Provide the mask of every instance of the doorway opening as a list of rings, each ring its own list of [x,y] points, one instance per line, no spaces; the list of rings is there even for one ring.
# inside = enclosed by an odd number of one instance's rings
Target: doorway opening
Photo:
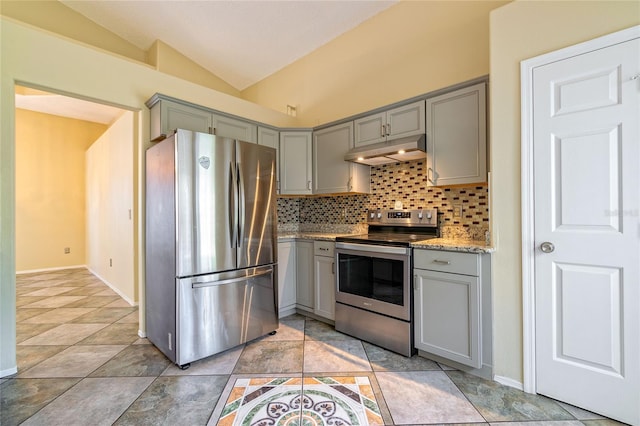
[[[136,150],[137,118],[135,112],[70,95],[26,85],[15,85],[16,205],[16,272],[19,277],[71,270],[86,271],[96,277],[129,306],[138,305],[137,255],[137,211]],[[52,286],[40,287],[35,286],[32,293],[25,287],[17,291],[18,307],[27,307],[55,291]],[[47,294],[29,295],[42,290]],[[18,326],[18,345],[22,337]],[[65,287],[70,293],[75,290]],[[65,291],[58,295],[64,297]]]

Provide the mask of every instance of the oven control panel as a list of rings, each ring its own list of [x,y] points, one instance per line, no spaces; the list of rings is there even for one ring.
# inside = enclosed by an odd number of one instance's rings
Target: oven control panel
[[[419,226],[426,226],[437,227],[437,209],[431,209],[401,210],[368,210],[368,223],[373,225],[377,224],[382,225]]]

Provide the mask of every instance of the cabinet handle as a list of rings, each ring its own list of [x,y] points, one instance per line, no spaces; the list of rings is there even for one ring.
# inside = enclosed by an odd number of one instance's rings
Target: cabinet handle
[[[313,189],[311,187],[311,180],[308,180],[307,183],[307,189],[309,190]]]
[[[441,265],[450,265],[451,263],[450,261],[444,260],[440,260],[436,259],[432,262]]]
[[[354,177],[350,176],[347,184],[348,190],[349,191],[351,191],[353,186],[352,183],[353,178]]]
[[[433,170],[430,166],[428,169],[427,176],[427,178],[429,182],[435,185],[435,183],[432,178],[433,174]]]
[[[335,262],[332,262],[332,274],[336,275],[335,274]]]
[[[386,126],[386,136],[389,136],[390,134],[390,124],[389,122]]]
[[[383,125],[381,125],[381,131],[380,136],[383,137],[385,136],[386,131],[386,127],[383,123]]]

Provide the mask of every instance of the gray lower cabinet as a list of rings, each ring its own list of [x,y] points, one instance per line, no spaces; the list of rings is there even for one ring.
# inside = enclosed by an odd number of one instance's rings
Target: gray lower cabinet
[[[314,245],[313,241],[306,241],[296,241],[295,247],[296,255],[296,299],[297,307],[304,310],[314,312],[314,273],[313,269],[314,263]]]
[[[335,262],[334,253],[335,243],[331,241],[314,241],[314,280],[315,294],[314,313],[326,319],[335,320]]]
[[[295,313],[296,303],[296,259],[295,240],[278,242],[278,304],[279,316],[282,317]]]
[[[421,351],[477,369],[491,366],[491,360],[490,255],[483,254],[414,249],[414,295],[415,347]]]

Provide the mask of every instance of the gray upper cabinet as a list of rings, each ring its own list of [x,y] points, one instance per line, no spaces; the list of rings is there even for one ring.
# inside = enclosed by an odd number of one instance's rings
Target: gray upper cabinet
[[[207,110],[168,100],[159,99],[150,108],[150,115],[151,131],[150,138],[152,141],[161,140],[172,134],[178,128],[205,133],[209,133],[213,125],[211,112]],[[154,97],[150,102],[154,100]]]
[[[313,137],[313,194],[359,193],[370,193],[370,166],[343,161],[345,154],[354,146],[353,127],[353,122],[348,122],[314,132]]]
[[[232,118],[227,116],[224,116],[213,114],[213,134],[240,140],[248,142],[257,143],[257,126],[251,123],[245,121]]]
[[[280,194],[285,195],[297,195],[312,194],[312,135],[311,131],[286,131],[280,133],[280,143],[279,147],[280,161]]]
[[[160,95],[155,95],[146,103],[150,110],[150,137],[151,141],[161,140],[171,134],[178,128],[194,131],[214,134],[255,143],[257,139],[257,126],[250,122],[220,114],[213,110],[181,102],[171,99],[167,99]]]
[[[279,139],[280,135],[278,130],[271,129],[266,127],[258,126],[257,133],[257,143],[260,145],[264,145],[276,149],[276,159],[277,157],[276,165],[277,169],[276,174],[277,188],[278,194],[280,189],[280,169],[279,146]]]
[[[419,101],[413,103],[361,118],[354,121],[355,133],[355,146],[357,147],[385,141],[391,139],[416,135],[425,133],[425,101]]]
[[[484,82],[435,97],[426,100],[428,186],[439,186],[474,183],[482,183],[487,181],[486,101],[486,90]]]

